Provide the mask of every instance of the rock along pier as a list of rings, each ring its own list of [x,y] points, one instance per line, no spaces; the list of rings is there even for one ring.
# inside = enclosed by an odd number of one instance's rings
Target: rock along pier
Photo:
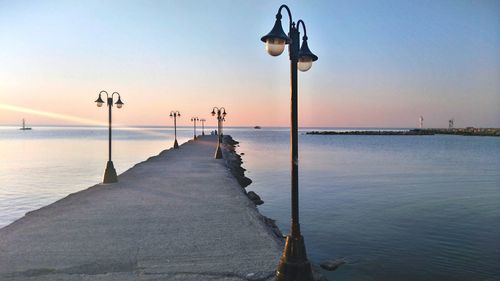
[[[135,280],[272,280],[283,247],[281,236],[270,220],[261,215],[242,187],[249,185],[249,179],[244,177],[240,158],[234,151],[234,141],[227,136],[223,151],[224,159],[213,159],[216,136],[205,136],[184,144],[177,149],[167,150],[136,165],[119,176],[119,182],[114,184],[98,184],[87,189],[70,195],[50,205],[28,213],[22,218],[0,230],[0,280],[68,280],[118,280],[122,281]]]

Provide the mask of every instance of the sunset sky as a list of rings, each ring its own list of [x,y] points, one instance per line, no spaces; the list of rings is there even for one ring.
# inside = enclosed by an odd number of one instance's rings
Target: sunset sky
[[[287,126],[289,122],[289,63],[287,51],[279,57],[269,57],[260,38],[273,27],[275,14],[282,1],[230,1],[218,0],[196,1],[0,1],[0,125],[19,124],[23,116],[31,124],[86,125],[107,120],[106,110],[93,104],[100,90],[119,91],[126,106],[120,110],[114,110],[114,120],[121,125],[173,125],[168,115],[173,108],[184,114],[179,125],[188,125],[191,115],[210,119],[209,126],[216,122],[209,114],[213,106],[224,106],[228,112],[226,126]],[[500,127],[500,0],[364,1],[286,1],[295,20],[303,19],[307,27],[310,48],[319,58],[310,71],[299,74],[300,126],[337,127],[416,127],[421,114],[424,118],[424,127],[447,127],[449,118],[454,118],[457,127]],[[288,26],[288,18],[283,16],[283,25]]]

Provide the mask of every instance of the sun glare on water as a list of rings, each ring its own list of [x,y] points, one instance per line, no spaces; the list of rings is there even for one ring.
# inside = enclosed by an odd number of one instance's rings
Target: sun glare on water
[[[40,110],[17,106],[16,105],[2,104],[0,102],[0,110],[5,110],[24,113],[40,116],[47,117],[58,120],[62,120],[90,126],[107,126],[109,123],[91,119],[51,112],[44,111]],[[143,128],[131,127],[123,126],[118,124],[117,126],[121,130],[132,131],[136,131],[145,134],[155,136],[164,136],[164,133],[159,132],[150,130],[146,130]]]

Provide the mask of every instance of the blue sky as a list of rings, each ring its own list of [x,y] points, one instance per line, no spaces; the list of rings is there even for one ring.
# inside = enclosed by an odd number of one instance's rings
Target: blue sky
[[[121,123],[129,125],[165,125],[170,109],[178,109],[187,114],[208,117],[211,107],[222,105],[229,109],[228,125],[287,125],[289,104],[289,63],[286,53],[276,59],[267,55],[259,38],[271,29],[280,1],[215,1],[0,1],[0,103],[99,120],[103,118],[103,112],[95,109],[91,103],[100,90],[120,91],[127,105],[117,118]],[[424,116],[424,125],[431,127],[445,127],[449,118],[455,118],[456,126],[500,127],[500,1],[314,1],[287,1],[295,20],[303,19],[307,25],[310,49],[320,57],[309,72],[299,74],[300,121],[303,126],[364,127],[416,127],[420,115]],[[17,112],[0,109],[0,124],[18,123],[24,115]],[[33,115],[28,117],[33,123],[67,124],[65,120],[54,120],[47,117]],[[284,16],[284,27],[289,20]]]

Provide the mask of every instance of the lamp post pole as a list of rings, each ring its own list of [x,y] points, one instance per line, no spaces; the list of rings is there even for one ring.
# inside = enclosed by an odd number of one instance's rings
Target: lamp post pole
[[[216,116],[218,122],[217,124],[218,126],[217,135],[218,135],[217,140],[217,148],[215,154],[215,159],[219,159],[223,158],[221,149],[220,144],[221,144],[222,136],[221,132],[222,124],[221,125],[222,120],[227,114],[224,107],[218,108],[219,107],[214,107],[211,113],[212,116],[218,115]]]
[[[200,119],[200,120],[202,123],[202,136],[204,136],[205,135],[204,130],[204,124],[206,120],[207,119]]]
[[[312,281],[313,277],[310,263],[307,258],[305,243],[300,231],[299,216],[298,170],[298,70],[305,71],[310,69],[313,61],[315,61],[319,58],[310,51],[307,42],[307,34],[305,25],[303,21],[299,20],[296,25],[292,20],[291,10],[285,5],[281,5],[278,11],[273,29],[266,35],[260,39],[266,43],[266,48],[269,54],[276,57],[282,53],[286,44],[288,45],[290,63],[291,95],[291,108],[290,112],[291,128],[290,132],[291,154],[291,233],[287,236],[285,246],[276,273],[275,280],[280,281]],[[289,33],[286,35],[281,25],[281,12],[283,8],[287,11],[289,18]],[[299,40],[300,38],[299,28],[301,24],[304,30],[303,42],[301,47]]]
[[[181,117],[181,115],[179,111],[175,110],[170,112],[170,117],[174,119],[174,149],[176,149],[180,146],[178,146],[176,130],[176,119],[177,117]]]
[[[193,140],[196,140],[197,139],[196,132],[196,122],[200,120],[199,119],[198,117],[193,117],[192,116],[191,121],[194,122],[194,135]]]
[[[96,101],[95,100],[97,107],[101,107],[104,103],[101,96],[102,94],[106,94],[106,103],[108,107],[108,159],[105,170],[103,179],[103,183],[114,183],[118,181],[117,174],[112,161],[112,116],[113,98],[115,94],[119,97],[115,104],[117,108],[121,108],[124,104],[121,100],[120,94],[118,92],[114,92],[110,95],[105,91],[101,91]]]
[[[224,135],[224,131],[223,133],[224,130],[224,126],[223,124],[225,124],[222,122],[225,122],[225,117],[223,117],[220,121],[220,125],[221,137],[225,136]]]

